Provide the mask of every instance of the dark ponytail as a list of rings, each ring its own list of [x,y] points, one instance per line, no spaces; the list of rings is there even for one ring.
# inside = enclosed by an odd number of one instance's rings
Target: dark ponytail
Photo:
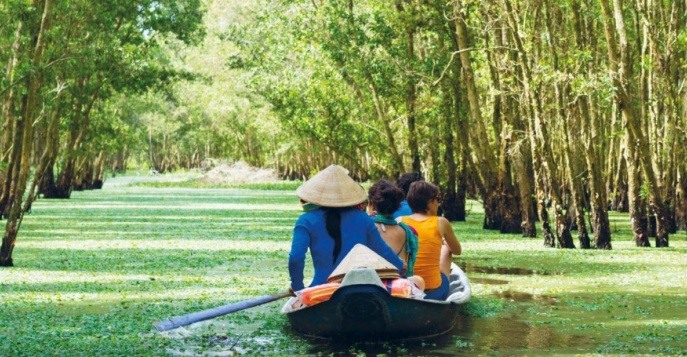
[[[335,263],[341,251],[341,242],[342,238],[341,231],[341,212],[345,209],[350,209],[348,208],[337,208],[323,207],[325,213],[325,219],[326,229],[329,235],[333,238],[334,242],[333,259]]]

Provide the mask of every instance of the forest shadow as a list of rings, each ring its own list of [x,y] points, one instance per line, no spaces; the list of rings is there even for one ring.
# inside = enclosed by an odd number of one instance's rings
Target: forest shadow
[[[240,249],[202,250],[185,250],[177,248],[112,248],[87,250],[31,248],[21,247],[15,248],[15,253],[23,259],[14,266],[26,270],[65,272],[118,273],[124,274],[163,275],[204,274],[216,267],[228,264],[238,264],[243,262],[246,267],[265,261],[280,261],[284,263],[279,267],[286,273],[286,266],[287,252],[280,249],[275,245],[275,250],[255,249]],[[226,272],[231,275],[231,270]]]

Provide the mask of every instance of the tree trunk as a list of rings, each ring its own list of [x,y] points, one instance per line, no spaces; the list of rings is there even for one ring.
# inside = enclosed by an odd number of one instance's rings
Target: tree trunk
[[[676,228],[682,230],[687,230],[687,162],[681,159],[678,165],[677,190],[678,191],[676,199]],[[681,101],[681,114],[683,118],[687,118],[687,91],[683,91]],[[682,148],[682,157],[685,157],[685,147],[687,147],[687,137],[681,134],[678,138],[678,147]],[[682,126],[683,131],[687,130],[687,124],[683,119]]]
[[[500,195],[496,167],[497,159],[494,154],[488,139],[486,127],[483,122],[479,95],[470,57],[470,47],[468,39],[468,31],[465,22],[466,17],[462,9],[462,0],[457,0],[454,8],[455,22],[455,33],[454,40],[459,53],[462,77],[466,88],[471,122],[469,126],[459,127],[459,130],[470,130],[470,144],[477,161],[474,165],[484,188],[482,192],[485,214],[483,229],[501,229],[502,219],[499,209],[499,199]]]
[[[93,176],[93,159],[90,154],[82,156],[77,160],[78,164],[75,170],[75,175],[73,183],[73,190],[76,191],[90,190],[92,188]]]
[[[66,199],[70,198],[77,173],[77,165],[75,153],[77,149],[81,146],[90,124],[90,113],[97,98],[100,92],[100,85],[96,86],[95,90],[89,94],[85,93],[85,87],[90,78],[86,77],[79,80],[78,85],[78,99],[74,117],[70,129],[69,141],[67,142],[63,166],[56,183],[56,188],[57,196],[54,197],[44,196],[46,198],[51,198]]]
[[[522,82],[526,104],[530,117],[530,141],[534,157],[535,185],[539,186],[538,190],[540,217],[543,229],[549,229],[547,206],[549,206],[544,187],[546,187],[551,198],[551,202],[554,212],[555,227],[560,248],[575,248],[567,223],[567,219],[563,211],[563,205],[558,190],[560,181],[555,176],[555,170],[556,165],[553,159],[553,152],[546,124],[540,119],[541,105],[539,96],[531,86],[532,78],[528,56],[520,37],[517,15],[513,9],[510,0],[504,0],[507,18],[513,33],[513,40],[518,51],[519,64],[522,69]],[[554,246],[553,235],[545,231],[545,246]],[[548,188],[545,184],[545,175],[549,182]]]
[[[389,148],[394,164],[395,169],[399,175],[405,171],[403,161],[396,144],[393,132],[390,125],[391,120],[388,118],[387,109],[383,99],[379,97],[377,89],[371,76],[368,76],[369,85],[372,92],[373,103],[374,103],[377,114],[381,121],[384,128],[384,132],[387,138]]]
[[[417,80],[410,75],[406,80],[406,96],[405,100],[406,108],[406,115],[408,131],[408,147],[410,152],[412,172],[421,172],[421,166],[420,155],[418,145],[416,123]],[[415,47],[414,42],[415,28],[411,21],[405,22],[406,40],[406,48],[407,72],[412,73],[411,67],[415,60]],[[396,0],[396,10],[403,16],[410,17],[414,16],[412,4],[407,10],[403,5],[401,1]]]
[[[521,221],[520,225],[523,237],[536,237],[537,201],[535,193],[534,174],[532,165],[533,161],[529,141],[527,125],[523,121],[518,99],[514,93],[504,96],[502,108],[513,127],[511,137],[515,136],[515,141],[510,142],[509,158],[514,168],[514,178],[517,184],[517,190],[519,197]],[[497,47],[505,48],[510,47],[507,43],[509,36],[507,24],[504,25],[495,37]],[[513,51],[509,51],[503,54],[503,62],[510,63],[517,63],[517,54]],[[513,92],[500,80],[498,86],[499,90],[504,93]],[[515,77],[515,71],[508,65],[508,76]]]
[[[599,153],[603,149],[597,144],[602,136],[598,117],[592,117],[590,106],[590,96],[577,97],[577,106],[579,110],[581,122],[580,129],[585,135],[585,139],[582,143],[584,157],[586,162],[587,176],[587,185],[590,195],[590,203],[593,220],[594,244],[597,249],[611,249],[611,237],[610,224],[608,216],[608,200],[602,173],[602,164]],[[585,47],[579,2],[574,1],[572,6],[574,18],[575,38],[577,46],[581,49]],[[582,77],[586,73],[581,69],[578,73]],[[581,187],[581,182],[576,182],[575,187]],[[585,246],[587,247],[588,238],[585,238]]]
[[[522,217],[520,209],[520,198],[516,193],[512,181],[510,161],[508,151],[511,150],[512,134],[508,126],[503,126],[503,131],[501,137],[501,145],[499,157],[500,159],[498,175],[499,189],[501,196],[498,201],[502,219],[500,233],[522,233],[522,226],[521,228]]]
[[[4,118],[2,125],[2,137],[0,141],[0,182],[0,218],[6,218],[8,214],[9,208],[8,204],[12,179],[13,166],[18,160],[17,156],[13,154],[13,149],[17,138],[22,136],[16,130],[14,111],[15,91],[11,86],[5,95],[0,113],[0,118]],[[23,30],[23,22],[18,22],[15,34],[15,38],[11,48],[11,54],[8,62],[6,76],[7,80],[11,83],[14,79],[15,68],[19,60],[19,56],[21,33]]]
[[[62,112],[62,108],[60,104],[61,100],[61,94],[62,90],[59,90],[55,102],[55,106],[48,130],[48,135],[46,141],[45,155],[47,154],[46,160],[42,175],[39,184],[38,193],[43,195],[45,197],[54,197],[57,195],[55,182],[54,167],[56,162],[59,149],[59,120]]]
[[[9,209],[5,232],[0,249],[0,266],[13,266],[12,252],[16,242],[17,234],[20,228],[24,212],[23,211],[22,203],[30,169],[30,160],[33,149],[33,142],[34,130],[33,125],[34,117],[39,101],[39,92],[41,84],[37,70],[42,66],[42,60],[46,43],[45,35],[48,30],[52,7],[52,0],[45,0],[41,19],[37,26],[28,26],[31,30],[31,38],[35,38],[35,45],[30,56],[31,66],[36,70],[27,77],[26,92],[22,100],[21,117],[17,121],[17,126],[23,126],[23,130],[17,130],[14,135],[23,136],[19,142],[15,141],[19,146],[12,149],[20,152],[20,161],[15,162],[13,169],[17,174],[13,176],[10,191]],[[40,8],[38,1],[34,1],[33,8]]]
[[[568,178],[570,187],[570,192],[574,206],[574,210],[569,209],[569,212],[574,212],[574,221],[577,227],[577,235],[579,244],[581,249],[589,249],[591,246],[590,238],[587,230],[585,216],[584,184],[582,178],[586,170],[578,143],[572,136],[572,131],[581,132],[579,125],[579,120],[573,120],[569,120],[574,123],[570,128],[565,146],[564,153],[566,163],[569,174]],[[578,114],[573,112],[573,115]]]
[[[0,112],[0,118],[4,118],[2,125],[2,135],[0,141],[0,163],[8,163],[10,152],[10,145],[12,141],[14,114],[14,101],[15,99],[13,87],[10,87],[5,95]],[[5,77],[9,83],[13,83],[15,70],[18,60],[21,35],[23,26],[23,22],[18,22],[15,37],[11,49],[11,54],[9,58]],[[7,172],[3,166],[0,166],[0,182],[5,182],[5,173]],[[3,193],[0,190],[0,195]]]
[[[92,188],[95,189],[102,189],[104,181],[103,175],[104,169],[105,159],[105,155],[103,150],[101,150],[94,164],[94,170],[95,170],[93,179]]]
[[[610,181],[614,181],[613,190],[607,192],[613,192],[610,202],[611,207],[609,209],[624,213],[629,212],[629,204],[628,191],[629,189],[627,184],[628,176],[627,168],[622,155],[616,155],[617,157],[613,159],[619,163],[616,166],[616,175],[612,174],[615,171],[608,169]],[[613,152],[609,155],[613,156]]]
[[[676,219],[676,228],[680,230],[687,230],[687,171],[683,162],[680,171],[680,178],[678,182],[678,194],[677,198]]]
[[[661,191],[662,185],[657,176],[647,137],[644,132],[640,117],[634,106],[637,101],[632,98],[629,86],[631,73],[630,57],[621,4],[619,0],[613,0],[613,9],[608,5],[608,0],[599,0],[603,11],[604,27],[607,39],[609,60],[611,68],[614,85],[616,87],[615,98],[625,119],[630,135],[630,142],[636,144],[639,160],[648,188],[650,199],[650,205],[657,219],[657,228],[656,247],[669,247],[668,218],[668,210]],[[613,20],[615,20],[615,34],[613,30]],[[616,43],[616,35],[619,40],[619,47]]]
[[[50,180],[53,180],[52,173],[52,167],[54,164],[54,151],[57,145],[52,144],[59,141],[59,119],[61,95],[61,90],[58,89],[54,102],[55,106],[48,125],[45,140],[46,145],[45,145],[34,174],[34,178],[27,196],[26,206],[24,210],[26,212],[30,212],[31,206],[41,191],[42,184],[45,180],[45,175],[49,167]]]
[[[536,237],[536,225],[535,227],[536,215],[535,209],[537,205],[535,198],[534,184],[532,181],[534,174],[532,168],[532,161],[530,152],[530,148],[526,145],[519,145],[519,149],[515,151],[513,159],[515,163],[516,180],[518,185],[518,189],[520,196],[520,211],[522,215],[522,220],[521,225],[523,237]]]
[[[646,224],[643,224],[646,214],[643,208],[644,204],[640,194],[641,180],[641,171],[639,163],[639,159],[634,146],[630,142],[630,134],[626,132],[624,143],[625,148],[624,152],[628,175],[628,196],[630,219],[633,232],[633,236],[636,246],[641,247],[650,247],[648,236],[648,232],[646,232]]]

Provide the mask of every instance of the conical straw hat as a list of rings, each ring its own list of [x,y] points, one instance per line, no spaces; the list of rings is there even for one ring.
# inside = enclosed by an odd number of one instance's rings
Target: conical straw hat
[[[350,270],[357,268],[371,268],[376,270],[380,278],[387,279],[397,278],[400,276],[396,267],[388,261],[380,256],[369,248],[361,244],[356,244],[350,252],[346,256],[328,278],[328,282],[341,281],[346,273]]]
[[[347,207],[356,205],[364,202],[367,198],[367,193],[363,188],[348,175],[348,171],[342,167],[337,165],[331,165],[318,173],[299,187],[296,191],[297,196],[305,201],[326,207]]]

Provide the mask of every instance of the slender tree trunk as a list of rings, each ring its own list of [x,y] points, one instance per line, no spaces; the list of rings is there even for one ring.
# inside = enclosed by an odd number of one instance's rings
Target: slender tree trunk
[[[43,195],[45,197],[54,197],[57,195],[55,182],[54,167],[57,159],[59,148],[59,119],[62,112],[61,99],[61,91],[60,91],[56,100],[52,117],[49,126],[45,153],[47,156],[43,172],[39,186],[38,193]]]
[[[641,178],[641,172],[638,155],[634,146],[630,141],[630,134],[626,132],[625,139],[625,161],[627,165],[628,177],[628,196],[630,217],[633,233],[633,238],[637,247],[650,247],[648,236],[648,232],[646,232],[646,225],[642,223],[645,218],[645,211],[643,208],[643,201],[640,196]]]
[[[582,178],[586,170],[581,148],[578,147],[578,141],[573,138],[573,132],[579,133],[582,131],[579,124],[579,120],[571,119],[568,120],[571,124],[570,130],[568,130],[567,139],[564,143],[564,155],[569,174],[568,178],[574,205],[574,217],[577,227],[577,235],[579,244],[581,249],[589,249],[591,246],[590,238],[587,230],[585,218],[585,205],[583,197],[585,188]],[[577,116],[575,112],[573,110],[573,116]]]
[[[453,116],[454,103],[455,99],[451,95],[450,83],[442,85],[443,107],[443,121],[445,122],[446,128],[443,133],[445,137],[444,141],[446,146],[444,153],[444,160],[446,164],[447,174],[446,192],[442,206],[444,215],[447,220],[452,221],[465,220],[465,195],[462,196],[462,201],[459,201],[460,198],[457,192],[459,171],[455,153],[461,153],[457,146],[461,145],[455,141],[455,130]],[[451,80],[445,80],[446,83]],[[460,180],[464,180],[461,176]]]
[[[580,98],[578,102],[583,120],[583,127],[591,128],[591,132],[587,137],[587,142],[583,143],[584,149],[584,156],[586,160],[588,174],[587,175],[590,198],[591,211],[593,219],[594,246],[598,249],[612,249],[611,241],[612,239],[608,211],[608,200],[604,185],[602,174],[601,164],[598,159],[597,148],[594,144],[594,138],[598,136],[595,122],[591,118],[588,101],[588,98]]]
[[[447,150],[454,150],[457,164],[455,175],[456,186],[453,192],[455,192],[455,198],[450,198],[454,202],[447,211],[449,215],[448,219],[454,221],[465,221],[466,217],[466,213],[465,209],[467,194],[467,165],[471,164],[469,145],[468,144],[469,140],[467,130],[462,129],[467,127],[466,114],[463,108],[464,98],[460,83],[460,66],[450,73],[448,79],[448,84],[445,89],[446,93],[446,100],[451,102],[452,106],[450,112],[453,118],[446,118],[453,122],[450,126],[456,138],[452,147],[447,146]],[[454,36],[455,32],[450,32]]]
[[[498,199],[498,208],[501,219],[500,233],[522,233],[523,229],[522,224],[522,213],[520,210],[520,195],[514,184],[514,179],[512,169],[512,162],[510,153],[513,143],[512,128],[507,122],[505,125],[501,114],[510,110],[509,105],[513,104],[509,97],[503,93],[507,92],[501,79],[500,72],[497,68],[497,56],[490,51],[487,51],[487,61],[493,88],[499,89],[500,93],[494,96],[492,120],[494,133],[499,133],[500,143],[498,157],[497,180],[499,196]],[[490,47],[490,31],[484,31],[484,38],[485,46]],[[501,38],[496,31],[496,43],[498,47],[503,47]]]
[[[536,225],[535,227],[536,215],[535,209],[537,206],[535,195],[534,184],[532,180],[534,173],[532,167],[532,160],[530,152],[530,148],[526,145],[518,145],[518,149],[514,150],[513,157],[515,164],[515,169],[517,179],[518,189],[520,196],[520,209],[522,216],[521,228],[523,237],[536,237]],[[520,139],[524,141],[526,139]]]
[[[18,146],[13,149],[20,153],[20,161],[17,161],[13,169],[16,173],[12,179],[8,215],[5,232],[0,250],[0,266],[13,266],[12,253],[24,213],[22,203],[30,169],[30,160],[32,152],[34,131],[33,124],[34,114],[38,105],[40,84],[38,70],[41,66],[46,43],[45,35],[48,30],[52,7],[52,0],[45,0],[43,4],[34,1],[33,8],[43,8],[42,16],[31,37],[36,39],[30,58],[31,64],[36,71],[27,77],[26,94],[23,96],[21,114],[17,124],[23,126],[23,132],[16,130],[15,135],[22,135],[20,142],[14,141]]]
[[[69,141],[66,146],[63,166],[56,183],[57,197],[43,196],[46,198],[55,198],[66,199],[70,198],[78,168],[74,152],[80,147],[87,133],[90,123],[90,113],[100,92],[101,81],[94,91],[87,98],[84,90],[90,78],[82,78],[79,82],[79,97],[70,131]]]
[[[630,95],[631,91],[629,87],[631,72],[629,49],[620,0],[613,0],[613,9],[608,5],[608,0],[600,0],[603,12],[604,26],[608,47],[608,54],[616,93],[615,97],[625,119],[630,135],[631,143],[636,143],[639,160],[648,188],[650,199],[650,205],[656,217],[657,225],[656,247],[668,247],[669,243],[668,222],[668,210],[661,191],[661,185],[654,169],[654,162],[650,149],[649,142],[644,132],[642,123],[634,105],[635,102]],[[613,20],[615,20],[615,33],[613,29]],[[616,42],[616,35],[619,41],[619,46]]]
[[[470,126],[459,127],[459,130],[470,130],[470,144],[478,162],[473,163],[484,188],[482,194],[485,212],[485,219],[483,227],[487,229],[501,229],[502,217],[499,208],[499,199],[500,195],[496,167],[497,159],[494,154],[488,139],[486,127],[482,118],[480,99],[470,56],[470,47],[468,39],[468,32],[463,11],[462,0],[456,0],[454,9],[455,21],[455,35],[454,40],[458,48],[464,83],[467,90],[470,118]]]
[[[687,163],[685,160],[681,160],[678,164],[677,191],[676,225],[679,230],[687,230]],[[681,101],[681,116],[683,118],[687,118],[687,91],[683,91]],[[687,147],[687,138],[684,134],[678,137],[678,147],[682,148],[682,157],[684,158],[687,153],[684,148]],[[687,122],[683,119],[681,131],[687,131]]]
[[[410,75],[406,81],[406,96],[405,100],[406,108],[406,116],[408,131],[408,146],[410,153],[413,172],[421,172],[421,166],[419,149],[417,137],[416,120],[417,80]],[[415,48],[415,28],[411,21],[405,22],[406,42],[406,59],[408,68],[408,72],[412,73],[410,66],[416,61]],[[415,16],[413,5],[405,6],[401,0],[396,0],[396,8],[400,15],[411,18]]]
[[[91,154],[81,156],[77,160],[78,164],[75,169],[75,175],[73,185],[73,190],[78,191],[89,190],[92,188],[93,174],[93,169],[92,165],[93,161]]]
[[[46,145],[45,145],[34,174],[34,178],[27,196],[27,200],[24,211],[29,212],[32,204],[36,199],[41,190],[42,183],[46,180],[45,175],[49,172],[52,176],[52,165],[54,165],[54,159],[55,155],[53,150],[57,150],[57,144],[54,143],[59,141],[59,119],[61,95],[61,90],[59,87],[57,93],[54,103],[54,108],[48,124],[47,131],[45,139]],[[51,175],[49,179],[53,179]]]
[[[498,82],[493,85],[502,93],[511,93],[501,96],[500,107],[501,112],[507,114],[503,117],[508,120],[511,126],[507,151],[511,166],[515,169],[512,170],[517,189],[515,189],[519,204],[520,228],[523,237],[536,237],[536,224],[537,216],[536,212],[537,202],[535,195],[535,185],[533,181],[534,174],[532,166],[532,158],[526,126],[522,119],[522,114],[519,108],[520,104],[516,94],[504,81],[503,77],[515,77],[516,73],[510,63],[517,63],[517,54],[513,51],[502,51],[498,49],[509,47],[509,30],[506,23],[497,25],[504,20],[495,20],[498,16],[491,16],[489,21],[495,21],[498,29],[493,37],[496,47],[495,52],[501,52],[501,61],[497,63],[495,55],[491,57],[494,64],[490,65],[494,78],[498,78]],[[501,71],[504,75],[498,75],[497,66],[506,69]],[[505,121],[500,124],[501,127],[508,125]]]
[[[594,244],[597,249],[611,249],[611,234],[608,213],[608,200],[602,175],[602,162],[599,153],[603,148],[598,144],[602,136],[598,117],[592,117],[590,106],[591,97],[583,96],[576,99],[581,121],[580,129],[585,135],[585,139],[582,143],[583,149],[583,155],[586,162],[587,177],[593,221]],[[583,32],[583,24],[580,12],[580,5],[578,1],[574,1],[572,5],[574,20],[574,28],[575,42],[580,49],[586,48]],[[586,76],[585,70],[581,69],[577,75]],[[574,187],[581,187],[581,183],[576,183]],[[618,183],[617,188],[622,184]],[[585,246],[588,247],[585,239]],[[582,246],[582,237],[580,241]]]
[[[522,228],[521,226],[522,218],[520,210],[520,197],[516,193],[512,182],[510,161],[508,153],[511,149],[512,144],[512,133],[509,126],[503,126],[503,131],[501,137],[501,145],[499,157],[500,159],[498,175],[499,189],[501,196],[499,200],[499,210],[502,215],[501,233],[522,233]]]
[[[682,230],[687,230],[687,170],[686,165],[682,163],[679,170],[678,189],[677,201],[676,216],[676,225],[677,229]]]
[[[621,143],[624,137],[623,135],[612,135],[610,139],[609,147],[606,153],[606,157],[600,157],[598,152],[596,161],[600,163],[606,162],[605,166],[606,170],[605,184],[606,190],[610,195],[608,209],[620,212],[629,212],[627,177],[628,174],[623,154],[624,149]],[[587,111],[592,121],[600,121],[606,119],[610,121],[610,132],[616,133],[624,129],[618,123],[617,106],[612,106],[610,112],[607,117],[600,113],[593,115],[595,106],[590,98],[587,103]]]
[[[384,132],[387,138],[389,150],[393,160],[395,169],[397,174],[405,172],[403,161],[398,149],[390,123],[392,121],[388,118],[387,109],[383,99],[379,97],[377,89],[371,76],[368,76],[368,80],[377,114],[381,121],[384,128]]]
[[[0,113],[0,118],[4,118],[2,125],[2,134],[0,142],[0,217],[7,217],[9,200],[12,169],[16,158],[12,156],[13,139],[21,135],[16,133],[15,117],[14,112],[15,91],[13,87],[10,87],[5,95]],[[7,64],[6,79],[11,83],[14,79],[15,68],[19,59],[20,41],[23,28],[23,22],[18,22],[15,37],[11,49],[11,54]]]
[[[102,189],[104,181],[103,175],[105,162],[105,154],[103,150],[101,150],[94,164],[94,170],[95,170],[93,179],[92,188],[95,189]]]
[[[0,112],[0,118],[4,118],[2,125],[2,135],[0,141],[0,162],[5,163],[9,156],[10,148],[10,144],[12,140],[12,131],[14,116],[14,90],[11,86],[5,95]],[[12,83],[14,79],[15,68],[18,60],[21,35],[23,27],[23,22],[18,22],[15,37],[11,49],[11,53],[9,58],[5,77],[9,83]],[[3,168],[0,165],[0,182],[4,182],[5,177]]]
[[[623,160],[624,160],[622,155],[616,155],[616,157],[612,159],[618,163],[614,166],[616,169],[615,171],[609,168],[608,173],[609,181],[614,181],[613,190],[607,192],[612,192],[611,206],[610,208],[618,212],[629,212],[628,186],[627,185],[628,176],[627,167]],[[617,151],[622,149],[618,149],[611,152],[609,156],[613,156]]]
[[[509,0],[504,0],[508,20],[513,33],[513,39],[518,51],[519,62],[522,69],[522,82],[524,90],[524,95],[531,118],[530,137],[532,149],[534,155],[535,177],[535,182],[544,188],[544,176],[546,171],[549,184],[548,189],[554,211],[555,228],[557,234],[559,248],[575,248],[567,222],[567,218],[563,211],[563,204],[558,189],[560,181],[555,176],[556,165],[553,159],[553,153],[546,124],[540,118],[541,106],[539,95],[531,86],[532,77],[528,55],[519,36],[519,29],[517,16]],[[544,230],[548,225],[547,200],[542,189],[538,189],[541,195],[539,200],[540,214]],[[545,246],[554,246],[550,240],[553,236],[548,237],[545,231]]]

